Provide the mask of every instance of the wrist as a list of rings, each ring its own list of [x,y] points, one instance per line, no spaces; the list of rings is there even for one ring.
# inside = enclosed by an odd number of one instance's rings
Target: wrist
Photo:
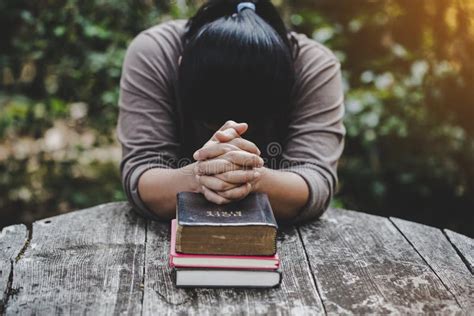
[[[184,191],[191,192],[200,192],[200,185],[196,178],[195,170],[196,162],[195,162],[179,169],[180,172],[183,176],[183,183],[185,187]]]
[[[264,186],[265,188],[266,178],[267,178],[269,173],[269,169],[265,167],[260,167],[262,168],[255,168],[255,171],[259,173],[260,173],[260,177],[254,181],[253,180],[252,187],[252,192],[264,193],[265,191]]]

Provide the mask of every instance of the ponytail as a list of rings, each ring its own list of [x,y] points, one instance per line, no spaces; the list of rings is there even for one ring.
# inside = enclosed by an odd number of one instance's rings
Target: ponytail
[[[204,25],[212,22],[220,18],[238,13],[237,10],[239,4],[243,3],[242,0],[210,0],[202,6],[192,18],[190,18],[187,24],[187,31],[184,38],[187,43]],[[254,0],[252,1],[247,1],[255,5],[255,13],[259,16],[269,25],[274,29],[291,52],[293,57],[296,58],[299,50],[298,44],[294,36],[289,33],[278,11],[270,0]]]

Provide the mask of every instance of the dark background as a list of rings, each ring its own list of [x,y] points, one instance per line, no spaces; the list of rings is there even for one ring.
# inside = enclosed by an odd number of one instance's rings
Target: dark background
[[[414,1],[410,0],[339,0],[293,0],[275,2],[291,29],[305,33],[334,50],[342,63],[346,93],[346,123],[348,134],[345,154],[340,164],[340,191],[333,205],[388,216],[395,216],[457,231],[474,238],[474,2],[467,0]],[[121,67],[126,49],[132,38],[142,30],[166,20],[189,17],[200,1],[142,1],[121,0],[105,1],[3,0],[0,6],[0,227],[20,222],[29,223],[37,219],[105,202],[125,199],[119,177],[120,148],[116,142],[115,129]]]

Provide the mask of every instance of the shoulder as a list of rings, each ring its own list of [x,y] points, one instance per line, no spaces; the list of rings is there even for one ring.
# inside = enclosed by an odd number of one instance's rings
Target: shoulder
[[[171,57],[180,56],[182,49],[182,36],[185,34],[186,20],[172,20],[151,27],[142,31],[137,35],[133,39],[129,45],[127,52],[130,55],[140,55],[147,59],[153,59],[167,57],[165,56]]]
[[[340,68],[340,62],[336,56],[329,48],[318,42],[308,37],[304,34],[292,32],[293,37],[296,39],[299,47],[299,52],[295,61],[295,66],[297,74],[317,72],[331,66],[336,68]]]
[[[173,20],[161,23],[151,27],[141,32],[139,35],[143,35],[148,36],[153,39],[163,39],[167,40],[169,44],[176,43],[181,43],[184,32],[185,34],[187,20],[180,19],[178,20]]]
[[[125,73],[146,72],[155,79],[168,82],[174,78],[177,71],[179,57],[182,52],[182,36],[184,35],[186,27],[186,20],[172,20],[151,27],[142,31],[137,35],[133,39],[128,46],[123,66]]]
[[[333,94],[337,92],[338,94],[342,93],[342,87],[340,90],[341,80],[341,65],[335,54],[327,47],[303,34],[293,32],[292,34],[297,41],[299,46],[299,52],[294,64],[295,70],[295,83],[293,92],[296,103],[306,102],[315,98],[315,93],[324,93]]]

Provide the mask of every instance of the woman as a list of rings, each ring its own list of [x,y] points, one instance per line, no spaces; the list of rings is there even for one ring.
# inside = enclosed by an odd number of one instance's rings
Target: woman
[[[280,222],[298,222],[318,217],[329,205],[337,184],[337,162],[342,152],[345,130],[342,122],[344,110],[339,61],[328,49],[300,34],[288,32],[276,9],[269,0],[246,2],[234,0],[210,0],[188,21],[172,21],[155,26],[140,33],[129,46],[123,66],[119,106],[118,136],[123,148],[123,157],[121,168],[124,188],[131,203],[142,215],[155,219],[169,219],[175,217],[176,193],[183,191],[201,192],[211,203],[224,204],[244,198],[252,192],[267,192],[276,217]]]

